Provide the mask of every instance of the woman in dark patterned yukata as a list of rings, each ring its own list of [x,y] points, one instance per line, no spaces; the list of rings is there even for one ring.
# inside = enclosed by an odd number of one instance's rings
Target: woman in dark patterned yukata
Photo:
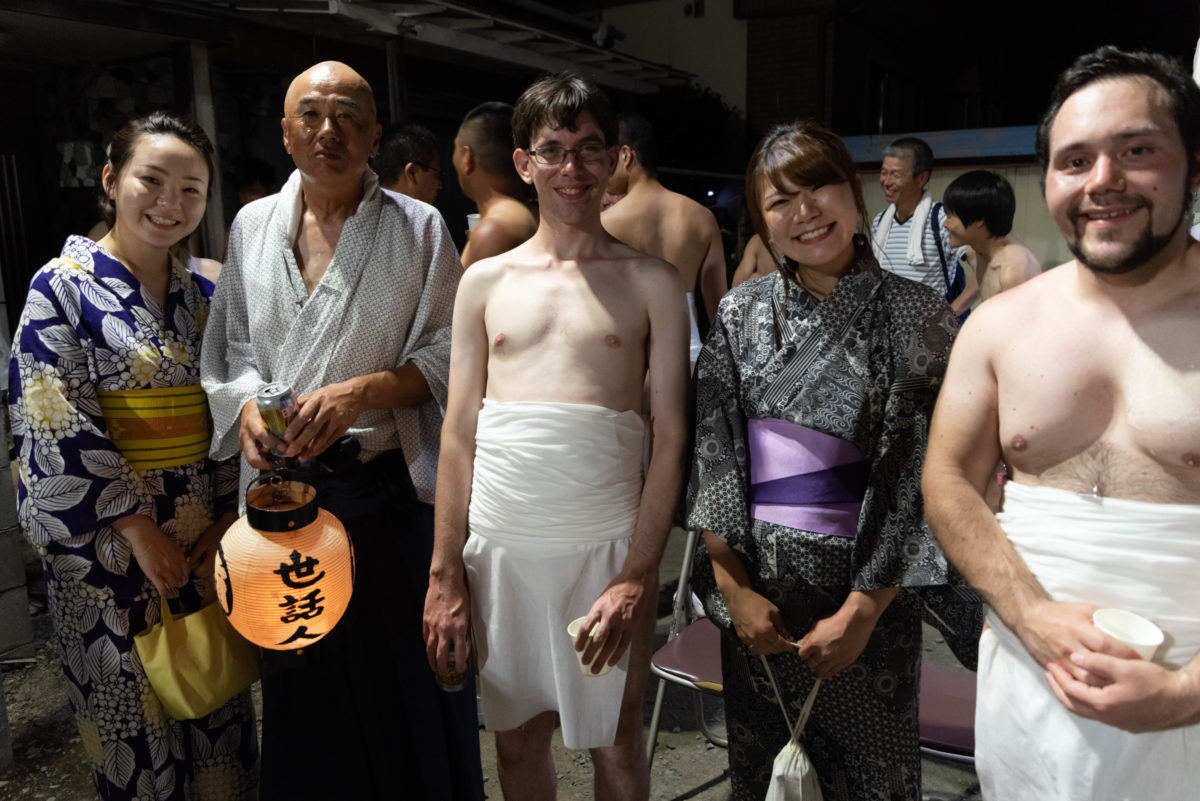
[[[198,610],[211,579],[216,542],[234,518],[238,464],[209,461],[209,414],[199,379],[200,346],[213,285],[188,271],[170,249],[196,229],[204,213],[212,168],[212,144],[194,123],[162,111],[126,124],[114,137],[102,175],[108,233],[97,242],[76,235],[34,276],[15,337],[10,368],[10,414],[20,459],[19,519],[41,556],[70,702],[101,799],[254,799],[257,791],[257,739],[248,691],[202,719],[177,721],[166,715],[148,683],[133,646],[133,636],[159,621],[164,597],[179,611]]]
[[[727,295],[697,365],[696,448],[689,490],[689,524],[705,533],[695,581],[709,614],[720,627],[733,799],[763,799],[774,757],[790,736],[759,656],[766,655],[793,720],[817,677],[823,679],[803,739],[828,801],[921,798],[917,713],[922,607],[936,601],[938,626],[959,640],[968,661],[979,630],[980,610],[972,592],[951,586],[946,562],[924,522],[920,480],[929,420],[958,325],[951,310],[937,292],[879,269],[865,235],[867,219],[860,179],[846,147],[835,133],[814,122],[778,126],[760,142],[748,166],[745,195],[757,231],[783,265],[777,272],[742,283]]]

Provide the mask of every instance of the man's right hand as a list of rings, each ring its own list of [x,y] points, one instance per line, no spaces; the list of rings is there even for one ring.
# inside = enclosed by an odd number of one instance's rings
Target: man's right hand
[[[428,664],[437,673],[449,673],[449,658],[452,644],[457,669],[461,670],[464,666],[463,655],[467,653],[467,641],[470,625],[470,601],[468,589],[459,572],[454,577],[444,578],[431,577],[425,603],[423,619],[423,637],[426,643]]]
[[[740,587],[735,591],[724,595],[727,607],[735,632],[744,645],[754,654],[759,655],[796,651],[781,614],[776,605],[759,593],[747,587]]]
[[[1040,599],[1031,603],[1013,629],[1032,657],[1044,668],[1053,663],[1059,665],[1077,680],[1097,686],[1106,683],[1106,679],[1093,675],[1071,660],[1072,653],[1097,652],[1123,658],[1136,658],[1136,653],[1126,645],[1106,635],[1092,624],[1092,614],[1098,607],[1090,604],[1054,601],[1047,599]]]
[[[280,453],[286,452],[287,444],[267,430],[258,409],[256,399],[251,398],[242,408],[239,440],[242,452],[250,466],[260,470],[269,470],[272,466],[267,454],[273,450]]]

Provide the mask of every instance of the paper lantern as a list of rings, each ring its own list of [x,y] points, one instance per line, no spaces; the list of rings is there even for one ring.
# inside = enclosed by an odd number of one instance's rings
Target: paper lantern
[[[311,485],[276,475],[257,481],[247,493],[247,514],[235,521],[218,545],[215,574],[219,601],[234,628],[248,640],[264,648],[279,650],[299,649],[318,641],[334,627],[345,611],[352,593],[354,573],[353,548],[343,526],[334,515],[318,507],[315,489]]]

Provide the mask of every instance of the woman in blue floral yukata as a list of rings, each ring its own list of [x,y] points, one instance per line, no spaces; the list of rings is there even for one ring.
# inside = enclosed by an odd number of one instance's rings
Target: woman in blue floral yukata
[[[14,340],[10,372],[10,414],[20,460],[19,519],[41,556],[70,701],[101,799],[251,799],[257,793],[257,741],[249,693],[241,694],[203,719],[176,721],[166,715],[145,676],[134,649],[134,636],[159,621],[164,597],[178,613],[200,609],[211,580],[216,543],[234,518],[238,465],[208,460],[209,419],[199,380],[200,345],[213,284],[193,274],[169,251],[196,228],[204,213],[212,169],[212,144],[195,123],[162,111],[126,124],[112,139],[102,177],[108,233],[96,243],[76,235],[34,277]]]

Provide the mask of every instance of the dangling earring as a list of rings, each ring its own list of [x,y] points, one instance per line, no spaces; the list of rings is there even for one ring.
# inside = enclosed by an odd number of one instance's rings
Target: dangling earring
[[[867,239],[866,235],[860,232],[856,232],[852,238],[852,243],[856,250],[860,250],[866,247],[867,243]]]

